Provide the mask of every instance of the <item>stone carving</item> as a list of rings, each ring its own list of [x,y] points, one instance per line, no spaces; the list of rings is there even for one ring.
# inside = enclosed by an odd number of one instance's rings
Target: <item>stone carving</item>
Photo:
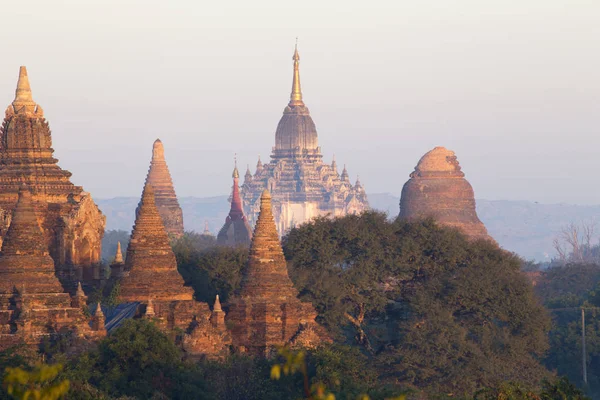
[[[360,212],[369,208],[365,191],[350,183],[346,168],[340,178],[335,160],[330,164],[323,163],[321,149],[318,145],[318,139],[316,127],[302,98],[299,70],[299,56],[296,48],[293,56],[294,64],[293,84],[290,101],[284,111],[275,134],[276,142],[271,155],[271,162],[263,165],[259,158],[254,177],[248,168],[242,188],[242,196],[247,218],[252,223],[256,222],[260,206],[260,197],[263,190],[269,190],[273,198],[273,211],[279,234],[283,234],[296,224],[300,224],[319,216],[338,216]]]
[[[93,201],[90,195],[70,182],[71,173],[60,168],[53,154],[51,132],[41,107],[33,100],[26,68],[21,66],[15,99],[7,108],[0,132],[0,236],[4,237],[10,224],[10,215],[16,204],[20,185],[26,184],[31,193],[35,209],[44,233],[44,239],[56,266],[56,273],[66,289],[73,292],[79,280],[95,275],[92,267],[100,261],[101,243],[105,226],[105,217]]]
[[[422,157],[402,189],[400,204],[400,218],[411,220],[429,217],[433,217],[441,224],[459,229],[472,239],[482,239],[493,240],[488,234],[486,228],[477,216],[474,192],[470,184],[465,178],[454,152],[442,147],[436,147]]]
[[[298,293],[288,275],[287,267],[273,217],[270,193],[265,190],[261,197],[261,206],[250,249],[250,257],[240,290],[234,298],[229,301],[229,313],[226,320],[231,327],[234,348],[239,351],[259,355],[267,355],[276,346],[292,343],[302,330],[310,329],[319,334],[313,335],[302,335],[303,339],[297,343],[306,346],[314,346],[324,340],[329,340],[324,330],[315,321],[317,314],[311,303],[303,303],[297,298]]]
[[[19,193],[18,201],[14,210],[11,224],[5,237],[0,255],[0,350],[22,343],[34,346],[39,344],[42,338],[74,332],[83,339],[91,340],[107,334],[102,324],[96,324],[91,328],[82,310],[86,299],[80,285],[77,294],[72,298],[65,292],[55,274],[54,263],[47,248],[45,236],[39,223],[31,193],[26,188],[22,188]]]
[[[177,199],[169,170],[165,160],[164,151],[164,147],[161,141],[158,139],[154,142],[151,162],[146,180],[153,187],[154,191],[156,206],[163,221],[168,235],[180,236],[184,234],[183,215],[182,210]]]
[[[249,246],[252,238],[252,230],[244,214],[239,189],[239,173],[236,165],[232,174],[233,180],[233,186],[231,198],[231,209],[224,225],[219,232],[217,238],[218,245],[237,246]]]

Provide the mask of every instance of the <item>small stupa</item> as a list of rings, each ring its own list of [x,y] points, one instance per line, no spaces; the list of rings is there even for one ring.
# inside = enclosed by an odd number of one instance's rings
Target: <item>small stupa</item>
[[[223,226],[219,232],[217,238],[217,243],[220,245],[231,246],[249,246],[252,238],[252,230],[244,214],[239,187],[239,174],[236,163],[232,174],[233,182],[233,186],[231,198],[231,206],[230,211]]]

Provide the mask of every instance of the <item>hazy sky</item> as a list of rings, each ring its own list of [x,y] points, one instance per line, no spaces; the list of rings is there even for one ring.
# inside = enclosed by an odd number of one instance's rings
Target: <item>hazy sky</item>
[[[150,158],[153,139],[162,138],[178,196],[209,196],[229,193],[234,152],[244,170],[248,162],[253,170],[259,154],[268,161],[276,126],[290,95],[294,40],[298,35],[304,99],[316,123],[323,152],[328,163],[335,152],[338,165],[346,164],[353,180],[358,173],[368,192],[398,193],[422,154],[439,144],[454,150],[478,198],[530,200],[544,202],[600,203],[600,0],[474,0],[404,1],[305,0],[299,1],[91,0],[35,1],[3,1],[0,7],[0,107],[12,102],[19,66],[27,65],[35,100],[44,108],[53,133],[53,144],[61,166],[73,172],[72,180],[99,198],[140,195]]]

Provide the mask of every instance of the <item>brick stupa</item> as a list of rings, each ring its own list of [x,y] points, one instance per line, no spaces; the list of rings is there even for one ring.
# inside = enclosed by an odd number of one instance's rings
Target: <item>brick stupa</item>
[[[184,285],[184,281],[177,269],[177,262],[169,242],[167,233],[155,203],[153,187],[146,182],[143,192],[127,251],[123,275],[120,286],[120,301],[130,303],[139,302],[137,316],[152,319],[161,328],[165,330],[180,329],[190,333],[183,336],[183,347],[190,355],[217,357],[227,352],[231,339],[223,321],[224,315],[217,298],[215,309],[211,312],[208,304],[193,300],[193,289]]]
[[[27,189],[21,188],[17,204],[12,216],[12,221],[4,240],[0,257],[0,350],[21,343],[36,345],[45,337],[60,335],[75,331],[80,336],[92,337],[105,335],[105,331],[100,327],[94,332],[90,327],[81,307],[85,306],[85,296],[81,290],[80,299],[70,297],[63,289],[55,274],[54,263],[46,246],[44,234],[39,224],[31,194]]]
[[[250,250],[248,265],[239,292],[229,303],[228,323],[231,327],[234,347],[239,351],[259,355],[268,355],[274,347],[286,344],[299,345],[307,347],[315,346],[327,338],[324,330],[314,322],[317,314],[311,303],[302,303],[298,298],[298,293],[289,277],[286,262],[279,239],[271,207],[271,197],[269,192],[265,190],[261,197],[260,213],[256,225]]]
[[[400,205],[400,218],[410,220],[432,217],[442,225],[458,228],[471,239],[482,239],[493,240],[488,234],[485,227],[477,215],[473,188],[465,178],[454,152],[442,147],[436,147],[421,158],[402,190]]]
[[[167,233],[155,202],[154,187],[146,182],[137,212],[136,218],[127,251],[123,278],[120,291],[121,300],[126,302],[145,301],[151,297],[154,302],[159,301],[191,301],[193,297],[193,288],[185,287],[183,279],[177,269],[177,262],[171,247]]]
[[[51,132],[41,107],[33,100],[26,68],[21,66],[18,80],[15,99],[6,110],[4,121],[0,129],[0,236],[4,237],[10,224],[10,219],[17,200],[19,189],[25,183],[31,192],[33,202],[44,233],[44,240],[56,265],[57,275],[68,290],[74,291],[78,281],[91,279],[99,272],[93,270],[95,264],[101,260],[101,244],[105,226],[105,217],[100,211],[89,194],[83,191],[82,187],[76,186],[70,181],[71,173],[60,168],[53,154]]]
[[[239,183],[239,173],[236,165],[232,174],[233,180],[233,186],[231,198],[231,206],[230,211],[223,226],[219,232],[217,238],[217,243],[220,245],[233,246],[249,246],[252,238],[252,230],[243,211],[242,201],[240,196]]]
[[[169,235],[180,236],[184,234],[183,214],[176,195],[170,173],[165,159],[164,150],[164,146],[158,138],[153,145],[152,158],[146,180],[146,183],[151,184],[154,190],[156,206],[163,221],[166,230]]]

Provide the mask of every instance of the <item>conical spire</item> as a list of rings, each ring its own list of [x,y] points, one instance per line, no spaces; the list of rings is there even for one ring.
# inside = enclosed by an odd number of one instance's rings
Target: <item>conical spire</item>
[[[152,185],[155,195],[155,202],[168,233],[173,234],[178,236],[183,235],[184,230],[183,225],[183,214],[178,202],[171,176],[165,158],[164,147],[161,139],[156,139],[153,145],[152,158],[147,177],[145,182]]]
[[[23,185],[19,192],[19,196],[16,207],[13,212],[10,226],[5,236],[0,255],[0,293],[12,293],[14,287],[21,288],[26,284],[30,293],[63,293],[63,289],[55,275],[55,270],[53,261],[49,254],[48,248],[41,228],[37,218],[31,194]]]
[[[299,61],[300,59],[297,47],[297,42],[295,48],[293,58],[294,62],[293,77],[293,82],[289,105],[290,107],[299,106],[304,106],[304,102],[303,102],[301,89],[299,67]]]
[[[21,66],[20,68],[18,81],[17,85],[15,98],[14,102],[19,103],[34,103],[31,90],[30,84],[28,78],[27,70],[25,66]]]
[[[250,170],[249,165],[247,165],[247,169],[245,173],[245,181],[249,181],[252,180],[252,174]]]
[[[205,224],[205,225],[203,234],[206,235],[210,236],[211,234],[211,232],[209,228],[209,223],[206,219]]]
[[[346,167],[346,165],[345,164],[341,175],[341,180],[347,182],[349,181],[349,176]]]
[[[82,288],[81,282],[78,282],[77,288],[75,296],[78,297],[85,297],[85,293]]]
[[[122,252],[120,240],[117,245],[117,249],[115,255],[113,263],[116,264],[122,264],[123,262]]]
[[[242,201],[239,188],[239,175],[236,162],[232,176],[233,178],[233,183],[231,199],[231,208],[224,225],[219,232],[217,236],[218,244],[230,246],[243,245],[248,246],[252,237],[251,228],[244,215]]]
[[[223,311],[222,308],[219,297],[219,296],[217,293],[215,300],[213,308],[213,312],[221,312]]]
[[[335,157],[335,155],[334,153],[332,160],[331,167],[333,171],[337,173],[337,165]]]
[[[144,301],[150,296],[156,299],[165,300],[191,300],[193,296],[193,289],[184,286],[184,280],[178,272],[175,256],[170,245],[169,239],[155,203],[153,186],[147,183],[144,188],[141,199],[127,252],[125,263],[125,276],[122,281],[120,299],[125,302]]]
[[[259,170],[262,170],[263,165],[259,154],[257,163],[256,167],[258,173]]]
[[[2,245],[2,254],[22,255],[26,254],[40,256],[44,256],[49,254],[43,233],[36,215],[31,193],[24,184],[19,189],[19,195],[16,207],[13,213],[11,223]]]
[[[151,318],[155,316],[155,312],[152,299],[150,298],[149,297],[146,307],[145,317]]]
[[[287,266],[272,213],[271,196],[266,189],[261,196],[260,213],[257,220],[250,249],[250,254],[248,266],[242,285],[241,296],[262,297],[277,296],[283,298],[296,297],[297,293],[288,275]]]

